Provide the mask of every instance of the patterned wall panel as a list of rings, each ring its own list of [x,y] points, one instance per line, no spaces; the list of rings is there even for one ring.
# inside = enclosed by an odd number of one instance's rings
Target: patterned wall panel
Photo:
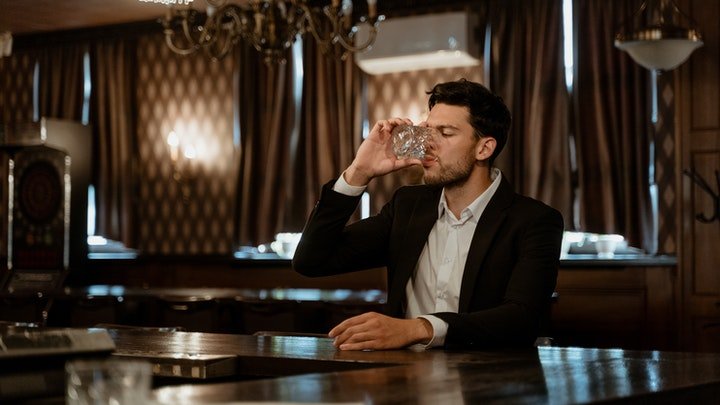
[[[164,43],[162,36],[148,36],[140,39],[138,46],[137,130],[140,168],[138,217],[138,246],[144,253],[168,255],[201,254],[229,254],[232,250],[236,154],[233,139],[233,58],[227,57],[220,61],[214,61],[202,54],[183,56],[174,55]],[[171,130],[176,133],[179,144],[177,151],[178,165],[173,165],[171,149],[167,142]],[[191,160],[184,157],[182,151],[196,150],[197,157]]]
[[[656,172],[656,182],[658,186],[659,213],[658,218],[658,254],[677,254],[676,233],[677,229],[676,212],[677,191],[675,187],[676,176],[675,169],[675,153],[676,145],[674,128],[675,124],[674,116],[675,112],[674,79],[672,74],[663,74],[658,77],[658,121],[655,128]]]
[[[437,83],[457,80],[461,78],[477,82],[482,82],[483,70],[481,65],[469,67],[438,69],[434,69],[369,76],[367,82],[368,119],[371,128],[377,120],[395,117],[406,117],[417,123],[425,119],[428,113],[427,104],[428,96],[426,92],[431,90]],[[391,197],[395,189],[403,185],[420,183],[422,179],[422,168],[411,167],[373,181],[369,188],[371,199],[371,213],[376,213]]]
[[[37,59],[35,53],[25,52],[16,52],[8,57],[0,57],[0,123],[14,124],[15,123],[27,123],[32,121],[33,117],[33,75]]]

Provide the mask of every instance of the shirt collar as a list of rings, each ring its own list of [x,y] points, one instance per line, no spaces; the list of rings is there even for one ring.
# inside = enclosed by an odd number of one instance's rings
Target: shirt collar
[[[500,185],[502,178],[502,172],[497,168],[491,168],[491,178],[492,182],[490,186],[479,196],[462,211],[460,221],[464,223],[468,220],[470,220],[477,223],[484,210]],[[442,218],[446,211],[449,211],[445,196],[445,190],[443,188],[438,206],[438,218]]]

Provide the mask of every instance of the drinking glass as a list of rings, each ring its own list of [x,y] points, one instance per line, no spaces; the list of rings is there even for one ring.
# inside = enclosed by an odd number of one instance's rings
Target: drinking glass
[[[150,363],[138,360],[130,360],[111,358],[107,359],[77,360],[66,362],[66,403],[79,405],[94,404],[109,404],[126,405],[147,404],[152,402],[150,398],[152,378],[152,372]]]
[[[433,128],[407,125],[397,125],[392,132],[392,141],[393,151],[398,159],[411,158],[424,159],[427,149],[428,143],[433,139]]]

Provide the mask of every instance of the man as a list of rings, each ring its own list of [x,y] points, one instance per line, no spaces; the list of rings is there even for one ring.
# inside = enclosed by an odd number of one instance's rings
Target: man
[[[424,159],[397,159],[391,150],[391,131],[396,125],[412,124],[408,119],[379,120],[359,148],[354,160],[338,179],[325,185],[295,253],[293,264],[298,273],[310,276],[323,276],[382,266],[387,266],[388,288],[387,315],[367,313],[345,320],[329,332],[340,350],[391,349],[420,343],[427,347],[464,348],[483,348],[505,346],[531,346],[537,336],[543,317],[547,315],[556,280],[563,225],[560,213],[538,201],[517,194],[492,163],[505,145],[510,124],[510,114],[501,99],[479,84],[463,80],[436,85],[429,94],[429,117],[420,125],[432,128],[436,134],[428,145]],[[346,226],[359,201],[360,195],[371,179],[412,165],[423,165],[425,185],[401,187],[377,215]]]

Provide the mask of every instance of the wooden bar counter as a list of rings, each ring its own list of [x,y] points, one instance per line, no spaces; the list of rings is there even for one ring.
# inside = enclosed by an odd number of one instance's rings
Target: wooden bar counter
[[[257,336],[119,329],[110,331],[117,347],[116,355],[156,359],[211,359],[215,356],[233,359],[234,380],[214,383],[211,379],[192,378],[154,389],[159,402],[178,404],[253,401],[291,402],[398,403],[452,404],[459,403],[545,403],[551,404],[617,402],[675,403],[682,400],[694,403],[716,403],[720,395],[720,354],[710,354],[553,347],[469,352],[407,350],[349,352],[337,351],[328,338],[287,336]]]

